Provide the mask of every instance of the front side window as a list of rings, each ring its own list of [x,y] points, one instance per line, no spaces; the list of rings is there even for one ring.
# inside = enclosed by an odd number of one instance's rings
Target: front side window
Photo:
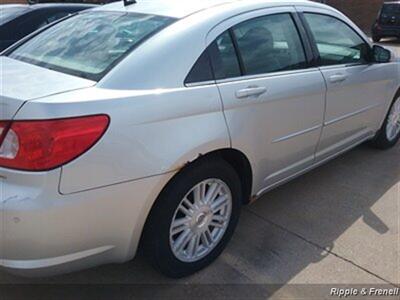
[[[97,81],[101,78],[121,59],[135,47],[152,34],[172,23],[173,19],[166,17],[133,13],[92,11],[79,14],[56,24],[43,32],[32,38],[9,54],[9,57],[46,68]]]
[[[239,52],[242,59],[244,71],[245,75],[249,75],[262,74],[274,72],[301,69],[307,67],[305,52],[296,26],[290,14],[279,14],[275,15],[271,15],[249,20],[234,27],[233,31],[238,47]]]
[[[344,64],[362,64],[368,62],[368,52],[369,46],[353,29],[343,22],[335,18],[330,16],[309,13],[304,15],[308,23],[318,48],[320,56],[320,64],[324,66]]]

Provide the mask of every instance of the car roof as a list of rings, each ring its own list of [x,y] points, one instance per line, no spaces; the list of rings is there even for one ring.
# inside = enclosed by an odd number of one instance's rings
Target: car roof
[[[99,10],[134,12],[167,16],[177,18],[183,18],[192,14],[215,7],[224,5],[227,6],[240,2],[242,3],[247,1],[254,4],[255,0],[184,0],[186,1],[178,0],[137,0],[136,3],[125,6],[123,1],[113,3],[97,8]],[[273,6],[279,4],[304,4],[317,6],[320,4],[306,0],[290,0],[286,1],[278,0],[258,0],[257,3],[265,3],[267,8],[268,5]]]

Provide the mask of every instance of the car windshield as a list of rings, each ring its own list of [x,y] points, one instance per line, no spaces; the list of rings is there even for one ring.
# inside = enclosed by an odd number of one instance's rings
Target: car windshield
[[[98,81],[118,62],[134,48],[151,35],[172,23],[173,19],[166,17],[134,13],[116,12],[105,12],[93,11],[79,14],[60,22],[32,38],[9,54],[9,57],[15,59],[57,71],[92,80]]]
[[[0,4],[0,25],[2,25],[12,20],[28,11],[29,9],[23,6],[1,6]]]
[[[382,13],[385,14],[400,14],[400,5],[398,4],[386,4],[383,6]]]

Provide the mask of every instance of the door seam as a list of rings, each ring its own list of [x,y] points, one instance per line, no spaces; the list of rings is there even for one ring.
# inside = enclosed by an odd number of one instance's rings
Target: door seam
[[[323,73],[319,67],[318,70],[320,73],[324,82],[325,87],[324,100],[324,109],[321,127],[320,131],[320,135],[317,143],[315,147],[314,154],[314,162],[316,162],[317,158],[317,154],[322,142],[323,133],[324,133],[326,119],[327,111],[327,102],[328,90],[328,86],[327,81]]]

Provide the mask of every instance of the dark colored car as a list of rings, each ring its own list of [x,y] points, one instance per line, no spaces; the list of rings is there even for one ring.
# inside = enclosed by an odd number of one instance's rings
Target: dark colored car
[[[382,8],[374,25],[373,24],[372,32],[373,42],[379,42],[382,38],[389,37],[395,37],[400,38],[400,1],[395,1],[389,2],[384,3]]]
[[[109,3],[121,1],[122,0],[28,0],[28,3],[32,4],[45,3],[83,3],[102,4],[109,4]]]
[[[0,5],[0,52],[14,43],[38,29],[50,23],[77,12],[87,9],[95,7],[94,5],[84,4],[37,4],[33,5]]]

